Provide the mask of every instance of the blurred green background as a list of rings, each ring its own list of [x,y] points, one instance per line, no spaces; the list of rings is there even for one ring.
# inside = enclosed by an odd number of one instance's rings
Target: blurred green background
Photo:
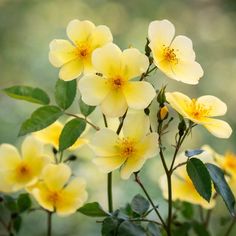
[[[51,66],[48,60],[49,43],[54,38],[66,38],[65,30],[69,21],[76,18],[82,20],[87,19],[93,21],[96,25],[104,24],[110,27],[114,37],[114,42],[124,49],[131,45],[143,51],[149,22],[158,19],[168,19],[175,25],[177,34],[184,34],[192,39],[198,62],[202,65],[205,73],[198,86],[191,86],[176,82],[167,78],[158,72],[152,78],[158,87],[168,83],[168,91],[178,90],[193,97],[207,94],[216,95],[228,104],[228,114],[223,118],[230,123],[233,129],[236,127],[235,108],[236,98],[235,94],[236,88],[236,45],[235,41],[236,35],[235,25],[236,19],[236,0],[88,0],[84,1],[80,0],[0,0],[0,89],[14,85],[22,85],[37,86],[48,92],[53,99],[53,93],[59,70]],[[10,143],[15,144],[21,141],[17,136],[20,125],[31,113],[37,106],[21,101],[16,101],[0,93],[0,143]],[[77,163],[78,174],[85,177],[88,183],[89,201],[99,201],[106,208],[106,176],[97,171],[96,167],[87,160],[92,154],[82,150],[78,155],[82,157]],[[77,214],[66,218],[55,217],[53,227],[55,235],[100,235],[100,225],[93,219]],[[236,152],[235,139],[235,132],[228,141],[215,138],[204,129],[200,127],[195,130],[192,138],[184,147],[191,148],[198,148],[204,144],[208,144],[222,154],[228,150]],[[161,212],[166,213],[165,203],[161,198],[161,193],[157,185],[158,177],[163,172],[157,161],[153,158],[145,167],[143,176],[151,193],[161,206]],[[114,196],[115,206],[124,205],[126,201],[130,201],[132,196],[140,190],[132,180],[128,181],[121,181],[117,172],[115,178]],[[24,225],[19,235],[45,235],[46,216],[38,211],[24,216]],[[217,223],[220,215],[227,216],[227,211],[220,201],[213,218]],[[210,227],[214,235],[221,235],[223,228],[218,224]],[[167,141],[173,143],[173,138]],[[91,119],[96,119],[95,114]]]

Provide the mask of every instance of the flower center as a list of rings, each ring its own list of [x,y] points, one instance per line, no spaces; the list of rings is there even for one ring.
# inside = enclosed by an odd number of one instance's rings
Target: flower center
[[[123,78],[121,76],[117,76],[110,79],[110,81],[111,85],[113,89],[117,90],[122,88],[125,82]]]
[[[224,165],[226,170],[229,168],[234,169],[236,170],[236,155],[235,155],[232,153],[227,153],[225,156],[225,161]]]
[[[170,63],[174,64],[178,64],[178,58],[176,56],[175,49],[169,48],[171,47],[165,47],[167,46],[163,45],[164,49],[163,50],[163,54],[164,60]]]
[[[192,101],[190,105],[189,106],[189,112],[191,116],[195,119],[199,120],[200,119],[208,116],[211,108],[210,107],[206,107],[205,105],[198,103],[196,99],[192,99]]]
[[[86,43],[87,44],[78,44],[77,47],[76,53],[77,57],[82,58],[80,59],[85,59],[91,54],[91,50],[90,46]]]
[[[27,164],[23,163],[21,163],[16,169],[16,180],[20,182],[26,182],[30,180],[31,176],[32,173],[30,168]]]
[[[132,156],[136,151],[135,147],[135,143],[134,140],[128,138],[124,138],[119,141],[118,146],[120,150],[120,155],[123,157],[128,158]]]
[[[58,192],[50,192],[47,198],[49,202],[53,203],[55,205],[59,200],[60,196]]]

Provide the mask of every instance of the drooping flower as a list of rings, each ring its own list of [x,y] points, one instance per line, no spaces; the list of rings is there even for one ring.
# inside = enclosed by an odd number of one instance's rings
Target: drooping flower
[[[21,148],[21,156],[17,149],[13,145],[7,144],[0,144],[0,174],[1,178],[0,185],[0,191],[5,192],[12,192],[17,191],[33,184],[38,180],[44,167],[50,162],[50,158],[44,153],[43,144],[30,135],[23,142]]]
[[[85,20],[86,21],[73,20],[68,23],[67,29],[67,34],[72,43],[68,40],[56,39],[51,42],[50,45],[49,59],[52,65],[59,68],[61,67],[59,74],[59,78],[66,81],[72,80],[80,76],[82,72],[86,73],[90,72],[94,70],[91,63],[91,57],[92,53],[95,49],[104,45],[107,43],[112,42],[113,38],[109,28],[104,25],[95,26],[92,22]]]
[[[87,193],[85,189],[86,184],[82,178],[78,177],[74,178],[69,183],[68,181],[71,175],[71,170],[68,165],[62,163],[57,165],[55,164],[50,164],[45,167],[42,174],[42,180],[38,182],[33,186],[27,189],[35,198],[39,204],[41,206],[51,212],[55,211],[58,215],[63,216],[69,215],[74,213],[78,208],[82,206],[87,199]]]
[[[174,109],[181,115],[186,118],[197,124],[201,124],[211,133],[215,136],[221,138],[229,138],[232,132],[232,130],[228,123],[224,121],[217,119],[211,117],[220,116],[225,114],[227,110],[226,104],[216,97],[208,95],[202,96],[197,99],[191,99],[187,96],[179,92],[173,92],[171,93],[166,93],[166,98],[172,107]]]
[[[94,160],[94,162],[104,173],[108,173],[117,169],[121,167],[120,174],[123,179],[128,179],[132,173],[140,170],[146,161],[148,159],[155,156],[158,151],[158,133],[149,133],[149,129],[150,125],[149,119],[143,112],[137,112],[130,114],[126,117],[122,131],[122,135],[118,136],[115,132],[107,128],[102,129],[95,134],[91,141],[92,148],[97,156]]]
[[[150,23],[148,31],[148,35],[150,42],[149,46],[151,49],[153,54],[154,62],[159,69],[170,78],[179,81],[189,84],[197,84],[199,80],[203,75],[203,71],[199,63],[195,62],[195,53],[193,50],[192,41],[185,36],[179,35],[174,38],[175,32],[174,25],[170,21],[166,20],[159,21],[154,21]]]
[[[59,147],[59,138],[64,126],[63,125],[61,122],[57,121],[51,125],[44,129],[33,133],[34,136],[46,144],[50,144],[54,146],[58,151]],[[74,151],[74,150],[83,146],[83,145],[88,143],[88,141],[87,139],[83,137],[83,132],[80,137],[77,140],[69,149],[70,151]],[[85,134],[85,131],[84,132]]]
[[[215,205],[215,201],[212,197],[209,203],[203,198],[199,195],[187,173],[185,164],[184,165],[177,168],[172,175],[172,197],[173,201],[177,200],[184,201],[194,204],[202,206],[203,208],[210,209],[214,207]],[[160,185],[164,198],[168,199],[168,186],[167,182],[166,175],[162,175],[160,178]],[[202,160],[200,161],[206,162],[210,162],[210,163],[214,162],[211,155],[209,155],[206,151],[199,155],[198,154],[198,158]],[[184,153],[181,153],[177,156],[175,165],[182,163],[187,161],[187,158]],[[214,195],[213,193],[212,196]]]
[[[102,76],[96,75],[85,75],[79,82],[79,89],[82,95],[82,99],[86,104],[94,106],[100,105],[103,113],[110,117],[116,117],[121,116],[124,114],[128,107],[135,109],[142,109],[146,108],[155,96],[155,91],[150,83],[143,81],[132,81],[130,80],[140,75],[147,70],[149,64],[148,59],[145,55],[140,53],[137,49],[133,48],[126,49],[122,52],[115,44],[109,43],[103,47],[95,50],[92,56],[92,62],[97,71],[102,74]]]

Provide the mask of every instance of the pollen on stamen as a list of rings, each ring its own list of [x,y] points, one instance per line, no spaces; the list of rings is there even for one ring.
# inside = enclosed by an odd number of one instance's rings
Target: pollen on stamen
[[[132,156],[135,153],[136,149],[135,151],[135,147],[134,143],[135,144],[133,140],[128,138],[125,138],[121,139],[118,143],[118,148],[120,149],[120,153],[122,157],[124,157],[128,158]]]
[[[175,51],[179,51],[169,47],[166,47],[164,44],[163,46],[163,55],[164,59],[170,63],[177,64],[178,64],[178,59],[176,55]]]

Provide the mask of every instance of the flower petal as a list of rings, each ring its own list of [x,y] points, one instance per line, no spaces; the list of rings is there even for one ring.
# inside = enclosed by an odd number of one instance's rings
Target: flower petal
[[[145,114],[143,110],[139,111],[136,111],[132,113],[130,112],[129,111],[125,119],[123,126],[123,135],[126,137],[128,137],[136,140],[139,141],[149,132],[150,122],[149,117]]]
[[[115,132],[107,128],[104,128],[95,133],[91,140],[91,147],[97,156],[107,157],[116,156],[118,155],[118,151],[116,147],[117,146],[118,136]]]
[[[91,37],[92,43],[91,43],[93,48],[101,47],[102,46],[110,42],[112,42],[113,38],[112,34],[110,30],[107,26],[103,25],[98,25],[93,31],[91,35]]]
[[[56,67],[60,67],[63,65],[76,58],[75,49],[75,48],[69,41],[65,40],[60,40],[56,39],[52,41],[51,41],[50,45],[49,60],[52,65]]]
[[[103,74],[107,77],[117,76],[117,73],[119,73],[121,69],[121,59],[122,53],[118,46],[112,43],[109,43],[104,46],[95,50],[94,51],[92,55],[92,63],[94,67],[95,67],[97,71]]]
[[[197,101],[207,107],[208,107],[212,108],[210,110],[209,116],[221,116],[225,114],[227,110],[227,105],[215,96],[206,95],[198,98]]]
[[[190,103],[191,103],[191,99],[187,96],[179,92],[173,92],[171,93],[167,92],[166,94],[165,92],[166,99],[169,103],[173,109],[174,109],[181,115],[185,117],[188,117],[188,114],[186,112]]]
[[[117,169],[125,162],[126,158],[121,156],[109,156],[105,157],[98,157],[94,159],[93,160],[94,163],[99,167],[100,171],[104,173],[108,173],[113,171]]]
[[[203,124],[207,130],[215,136],[219,138],[223,138],[226,139],[230,137],[232,132],[232,130],[230,126],[227,122],[217,119],[208,118],[204,120],[207,122]]]
[[[202,68],[200,64],[194,61],[193,62],[189,61],[179,61],[176,65],[172,65],[171,70],[172,70],[172,74],[167,74],[170,78],[189,84],[198,84],[200,78],[202,77],[204,73]]]
[[[21,160],[21,158],[18,151],[13,145],[7,144],[1,144],[0,147],[0,171],[6,171],[14,169],[20,162]]]
[[[122,73],[125,78],[130,79],[139,76],[146,71],[149,65],[149,61],[147,57],[138,50],[134,48],[130,48],[125,50],[124,50],[122,54]]]
[[[109,92],[109,87],[107,84],[106,80],[99,76],[95,75],[86,75],[81,78],[78,84],[79,89],[82,96],[82,100],[87,104],[93,106],[99,105],[105,98]]]
[[[69,81],[77,78],[81,75],[83,68],[83,64],[81,60],[79,59],[75,59],[63,65],[60,70],[59,74],[59,78],[65,81]]]
[[[179,58],[183,61],[194,61],[195,59],[195,53],[193,49],[192,41],[188,37],[180,35],[178,36],[176,36],[171,44],[171,46],[170,47],[174,49],[176,54],[177,58]]]
[[[149,24],[148,33],[149,40],[150,40],[152,45],[156,48],[157,47],[164,46],[162,45],[168,46],[170,45],[175,33],[175,30],[174,26],[171,22],[167,20],[162,20],[160,21],[156,20],[158,21],[153,21]]]
[[[124,94],[119,90],[116,91],[110,91],[103,101],[102,100],[101,107],[102,111],[106,116],[111,117],[118,117],[123,116],[128,107]]]
[[[155,96],[156,94],[155,90],[150,83],[143,81],[130,81],[124,86],[123,91],[129,107],[133,109],[143,109],[147,107],[151,102]]]
[[[80,21],[76,19],[71,21],[70,21],[67,27],[67,34],[70,39],[77,45],[82,42],[84,42],[88,40],[92,33],[95,28],[95,25],[90,21],[84,20],[86,21]]]
[[[47,186],[51,191],[56,191],[61,190],[68,180],[71,174],[71,170],[68,165],[66,165],[61,163],[57,165],[55,164],[49,164],[44,168],[43,173],[43,179]]]

